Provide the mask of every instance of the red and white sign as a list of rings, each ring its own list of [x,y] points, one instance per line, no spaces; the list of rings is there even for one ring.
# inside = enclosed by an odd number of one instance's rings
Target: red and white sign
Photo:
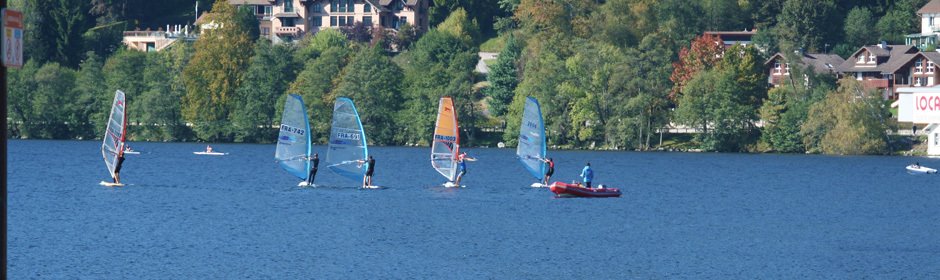
[[[22,67],[23,63],[23,14],[19,11],[7,9],[2,9],[2,16],[3,27],[2,36],[2,58],[3,64],[8,67]]]
[[[917,120],[940,120],[940,92],[934,93],[928,93],[918,92],[913,94],[914,99],[913,102],[913,117]]]

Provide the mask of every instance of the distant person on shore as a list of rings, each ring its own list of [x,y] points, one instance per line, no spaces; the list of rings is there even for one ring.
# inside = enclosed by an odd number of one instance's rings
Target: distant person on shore
[[[548,164],[548,168],[545,174],[543,179],[543,183],[544,185],[548,185],[551,177],[553,175],[554,171],[554,163],[552,158],[549,158],[545,159],[540,159],[547,164]]]
[[[361,187],[365,188],[369,186],[372,186],[372,179],[374,171],[375,162],[374,157],[370,155],[367,160],[359,160],[358,162],[361,164],[365,164],[366,166],[366,170],[365,174],[363,178],[363,186]]]
[[[474,161],[475,159],[476,158],[469,157],[467,153],[465,152],[464,152],[459,155],[457,159],[458,167],[458,174],[455,181],[456,186],[459,186],[463,176],[467,173],[467,170],[466,161]]]
[[[306,181],[308,185],[313,185],[318,168],[319,162],[318,153],[314,153],[313,157],[307,159],[310,161],[311,167]]]
[[[592,188],[593,172],[593,171],[590,166],[590,163],[588,162],[585,167],[584,167],[580,176],[583,177],[583,181],[584,183],[587,188]]]
[[[125,159],[123,151],[119,151],[114,173],[113,180],[114,184],[121,184],[120,181],[120,172],[122,168],[123,163]]]

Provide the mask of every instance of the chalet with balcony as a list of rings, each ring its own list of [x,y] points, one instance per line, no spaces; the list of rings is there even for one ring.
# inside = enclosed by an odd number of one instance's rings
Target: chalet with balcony
[[[938,66],[940,62],[940,53],[935,51],[927,52],[920,52],[913,46],[889,45],[883,44],[863,47],[855,53],[838,68],[843,75],[854,77],[868,87],[883,90],[883,96],[887,99],[897,99],[898,95],[897,89],[904,87],[932,87],[940,83],[940,70]]]
[[[911,34],[905,36],[906,45],[915,46],[923,50],[930,46],[936,47],[938,42],[938,35],[940,35],[940,0],[931,0],[917,11],[917,13],[921,18],[921,33]]]
[[[793,66],[800,65],[809,66],[816,74],[829,74],[834,76],[838,75],[837,67],[843,64],[845,60],[839,56],[834,54],[818,54],[799,52],[794,55],[799,56],[800,61]],[[790,64],[787,57],[780,53],[776,53],[767,60],[764,64],[768,72],[768,83],[775,87],[780,86],[790,76]]]
[[[397,30],[403,24],[407,22],[420,31],[427,30],[429,22],[427,15],[430,0],[229,0],[229,3],[238,6],[250,6],[255,10],[260,22],[259,26],[261,35],[271,39],[275,42],[289,42],[309,34],[313,34],[325,28],[337,28],[350,27],[358,23],[371,27],[379,27]]]

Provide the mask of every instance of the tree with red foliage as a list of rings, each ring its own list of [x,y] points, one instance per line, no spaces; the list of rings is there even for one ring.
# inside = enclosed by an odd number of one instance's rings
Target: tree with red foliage
[[[706,70],[711,69],[720,63],[722,54],[724,50],[723,42],[716,36],[706,35],[701,35],[692,40],[690,47],[684,48],[680,51],[678,61],[673,63],[673,72],[669,79],[675,84],[668,97],[674,102],[678,101],[683,87],[696,75],[700,72]]]

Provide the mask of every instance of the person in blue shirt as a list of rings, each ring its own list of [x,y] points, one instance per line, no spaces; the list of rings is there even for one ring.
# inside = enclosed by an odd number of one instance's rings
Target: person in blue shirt
[[[458,156],[458,174],[455,181],[456,186],[460,186],[460,182],[462,178],[467,172],[466,160],[467,161],[474,161],[475,159],[476,158],[469,157],[466,152],[464,152],[459,155]]]
[[[583,177],[584,184],[585,184],[587,188],[592,188],[593,172],[593,171],[590,166],[590,163],[586,163],[586,165],[582,171],[581,175],[579,176]]]

